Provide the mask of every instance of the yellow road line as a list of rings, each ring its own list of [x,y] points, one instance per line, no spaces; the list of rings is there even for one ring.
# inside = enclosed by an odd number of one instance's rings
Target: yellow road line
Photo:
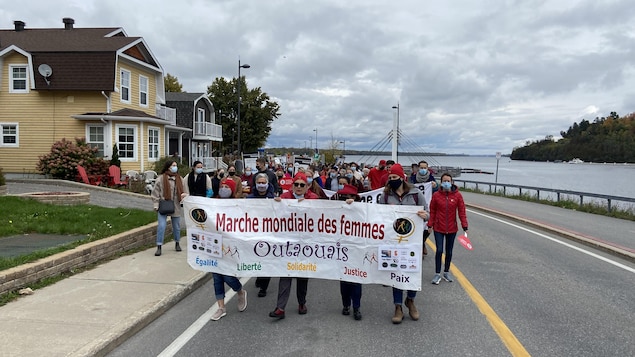
[[[509,351],[512,356],[531,356],[528,352],[516,337],[491,307],[483,297],[455,265],[453,262],[450,269],[456,279],[479,309],[481,313],[485,316],[492,327]],[[436,246],[432,240],[426,240],[433,252],[436,253]],[[443,255],[442,262],[444,261],[446,255]]]

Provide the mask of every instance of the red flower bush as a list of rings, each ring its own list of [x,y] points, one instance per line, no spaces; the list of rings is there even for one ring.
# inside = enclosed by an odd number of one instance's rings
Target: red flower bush
[[[108,162],[101,158],[95,157],[99,149],[91,147],[87,144],[85,138],[75,138],[75,142],[64,139],[57,142],[52,145],[50,154],[40,156],[36,168],[41,172],[54,178],[70,180],[74,180],[77,175],[77,171],[76,167],[79,165],[84,166],[89,175],[103,175],[108,173]]]

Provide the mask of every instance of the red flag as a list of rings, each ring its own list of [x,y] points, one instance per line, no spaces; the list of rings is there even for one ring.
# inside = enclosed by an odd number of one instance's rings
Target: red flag
[[[464,232],[464,235],[460,236],[459,237],[458,239],[460,244],[465,248],[472,251],[473,247],[469,239],[468,238],[467,232]]]

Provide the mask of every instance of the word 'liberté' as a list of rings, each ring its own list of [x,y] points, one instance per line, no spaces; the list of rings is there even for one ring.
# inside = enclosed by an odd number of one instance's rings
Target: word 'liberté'
[[[215,227],[217,231],[222,232],[251,233],[262,232],[270,232],[274,233],[285,232],[303,232],[312,233],[316,231],[321,233],[334,234],[343,234],[349,236],[382,240],[384,237],[384,225],[375,223],[348,220],[344,214],[339,217],[339,220],[334,218],[328,218],[322,213],[316,224],[315,219],[305,214],[292,213],[289,217],[284,218],[276,217],[251,217],[245,212],[243,216],[237,217],[230,216],[225,213],[217,213]]]

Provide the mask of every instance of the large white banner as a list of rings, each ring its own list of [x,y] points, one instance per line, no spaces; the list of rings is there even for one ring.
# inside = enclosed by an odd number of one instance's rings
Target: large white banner
[[[341,201],[319,200],[283,200],[279,202],[269,199],[214,199],[190,196],[183,201],[187,231],[187,261],[194,269],[241,277],[261,276],[266,277],[302,277],[349,281],[367,284],[374,283],[412,290],[421,290],[421,270],[422,238],[425,223],[416,213],[422,207],[391,205],[375,205],[359,202],[348,204]]]

